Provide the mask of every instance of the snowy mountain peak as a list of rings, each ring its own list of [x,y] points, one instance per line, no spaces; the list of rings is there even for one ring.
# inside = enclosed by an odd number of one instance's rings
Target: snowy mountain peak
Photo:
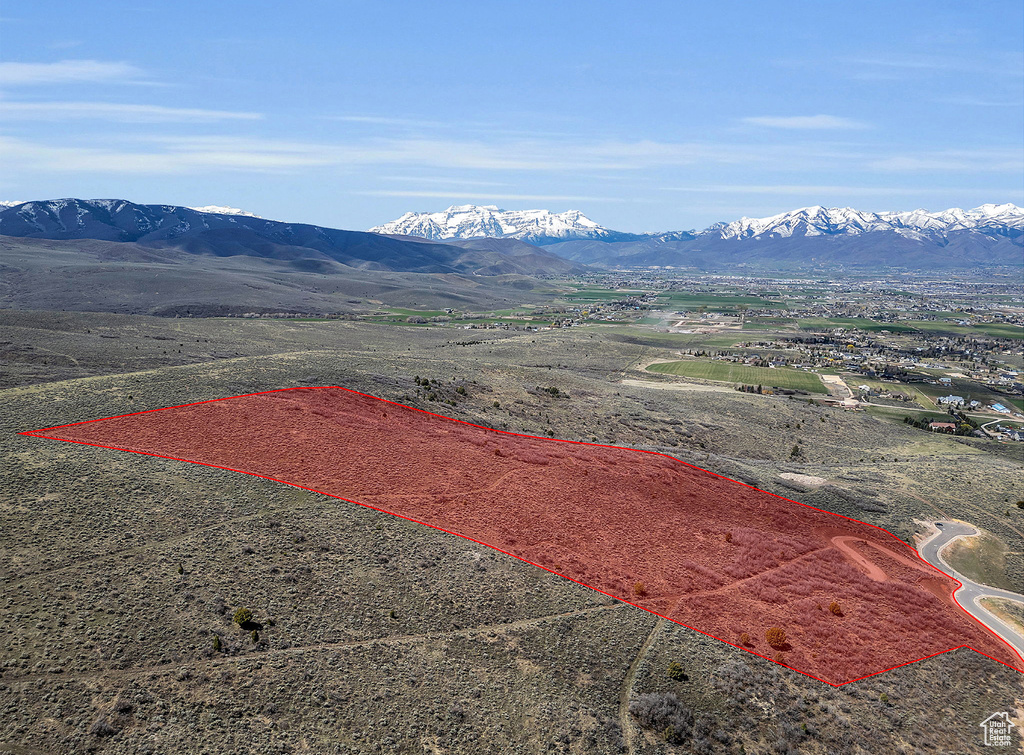
[[[807,207],[765,218],[750,219],[744,217],[737,221],[713,225],[704,232],[718,235],[722,238],[740,239],[764,236],[782,237],[832,235],[843,234],[848,235],[879,231],[892,231],[909,237],[960,230],[999,228],[1024,229],[1024,209],[1009,203],[997,205],[988,203],[972,210],[953,208],[938,212],[929,212],[922,209],[904,212],[885,212],[877,213],[844,208]]]
[[[533,242],[546,242],[579,239],[604,239],[617,235],[593,221],[577,209],[555,214],[547,210],[505,211],[493,205],[454,205],[443,211],[430,213],[406,213],[396,220],[370,229],[373,233],[416,236],[436,240],[484,237],[515,238]]]

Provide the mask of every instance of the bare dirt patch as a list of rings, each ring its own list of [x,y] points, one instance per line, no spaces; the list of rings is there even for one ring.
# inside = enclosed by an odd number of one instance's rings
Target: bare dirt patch
[[[819,487],[827,483],[828,479],[817,476],[786,472],[778,475],[781,478],[809,487]]]
[[[716,392],[723,392],[734,393],[736,389],[720,385],[714,385],[694,383],[646,381],[635,379],[623,379],[621,383],[628,386],[675,391]]]

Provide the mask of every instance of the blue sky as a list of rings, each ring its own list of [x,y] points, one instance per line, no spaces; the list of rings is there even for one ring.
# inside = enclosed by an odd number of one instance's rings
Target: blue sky
[[[758,217],[812,204],[898,210],[1024,201],[1024,13],[1020,1],[959,2],[642,2],[305,2],[292,9],[280,2],[147,2],[35,0],[0,4],[0,199],[23,200],[73,196],[188,205],[229,204],[275,219],[360,229],[415,211],[466,203],[495,204],[507,209],[579,209],[607,227],[630,231],[688,229],[745,216]]]

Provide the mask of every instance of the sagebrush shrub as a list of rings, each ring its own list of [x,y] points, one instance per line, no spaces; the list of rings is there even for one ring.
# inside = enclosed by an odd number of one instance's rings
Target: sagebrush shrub
[[[666,673],[672,679],[678,681],[684,681],[688,679],[688,676],[680,663],[673,661],[668,665]]]
[[[629,702],[629,711],[644,728],[653,729],[664,734],[671,726],[672,743],[685,741],[692,729],[694,718],[692,712],[680,703],[675,693],[646,693],[638,695]]]
[[[781,648],[785,646],[787,642],[787,637],[785,632],[783,629],[776,627],[771,627],[766,632],[766,640],[770,646],[777,648]]]

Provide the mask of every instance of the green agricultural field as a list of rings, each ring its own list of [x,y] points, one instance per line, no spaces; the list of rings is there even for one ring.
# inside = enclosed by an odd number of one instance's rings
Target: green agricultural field
[[[815,393],[828,393],[817,374],[786,368],[766,368],[749,366],[730,362],[699,360],[682,360],[671,362],[654,364],[648,367],[648,371],[665,374],[752,385],[774,386],[802,390]]]
[[[998,323],[983,323],[967,326],[941,321],[905,321],[907,325],[912,326],[917,330],[961,336],[987,336],[1001,338],[1009,338],[1024,339],[1024,329],[1017,325]]]
[[[762,309],[788,309],[787,302],[780,300],[770,300],[754,296],[732,295],[670,293],[658,298],[658,303],[673,310],[684,310],[693,311],[703,306],[712,311],[735,311],[744,305],[749,308]]]
[[[733,334],[681,333],[658,332],[648,328],[636,327],[630,324],[619,322],[612,323],[597,321],[587,322],[587,327],[600,327],[602,335],[610,335],[614,340],[672,349],[707,349],[711,350],[730,349],[743,340],[744,336],[738,331]]]
[[[575,303],[618,301],[645,292],[634,290],[616,290],[601,288],[592,288],[588,289],[581,289],[577,291],[565,294],[562,298],[569,300]]]
[[[886,330],[893,332],[913,332],[915,328],[908,324],[878,322],[865,318],[804,318],[799,320],[799,327],[804,330],[816,330],[836,328],[858,329],[871,332]]]
[[[797,324],[797,320],[786,318],[756,318],[745,321],[743,325],[743,330],[752,330],[765,331],[785,329],[789,328]]]

